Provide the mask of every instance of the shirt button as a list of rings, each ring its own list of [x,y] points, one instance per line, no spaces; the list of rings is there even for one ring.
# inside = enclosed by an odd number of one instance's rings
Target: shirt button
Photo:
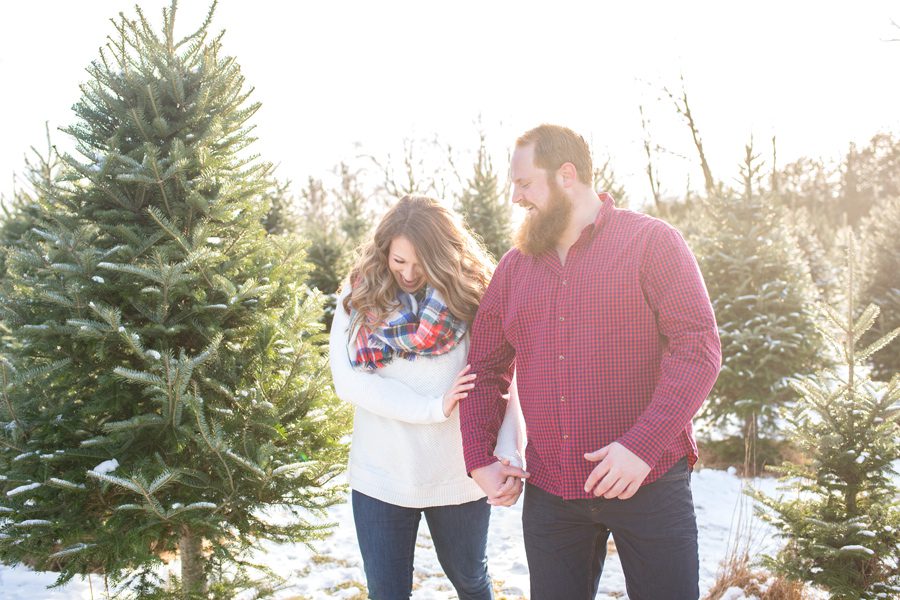
[[[562,437],[563,439],[567,439],[569,438],[568,434],[564,434]]]
[[[563,282],[561,282],[563,286],[566,286],[567,284],[567,280],[565,279],[563,280],[561,281]]]
[[[564,356],[563,355],[559,355],[559,359],[560,361],[564,360]]]
[[[565,402],[566,400],[565,396],[561,396],[560,400],[561,402]]]
[[[564,322],[565,318],[562,316],[560,316],[559,319],[560,322]]]

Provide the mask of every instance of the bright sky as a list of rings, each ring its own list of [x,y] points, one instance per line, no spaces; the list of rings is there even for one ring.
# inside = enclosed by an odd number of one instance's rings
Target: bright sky
[[[668,100],[660,98],[664,85],[677,90],[682,73],[716,178],[734,177],[751,133],[765,156],[771,156],[770,138],[777,133],[779,164],[802,155],[838,159],[851,140],[863,144],[878,130],[900,131],[900,42],[885,41],[900,36],[890,19],[900,22],[900,7],[893,2],[774,1],[602,2],[504,0],[290,2],[221,0],[213,28],[226,29],[225,52],[236,56],[262,108],[255,118],[259,140],[255,150],[279,165],[278,176],[302,183],[308,175],[326,176],[334,165],[363,153],[401,155],[404,139],[438,138],[459,148],[475,149],[479,115],[499,167],[505,171],[506,150],[520,133],[541,122],[563,123],[588,137],[599,154],[607,153],[636,203],[648,197],[638,105],[645,105],[654,141],[674,152],[658,158],[664,193],[682,194],[688,177],[696,189],[702,181],[688,131]],[[108,20],[120,11],[133,16],[133,2],[118,0],[30,0],[4,4],[0,18],[0,113],[5,121],[0,149],[0,192],[7,196],[29,146],[43,144],[45,120],[54,128],[70,125],[86,68],[113,29]],[[207,7],[206,0],[183,0],[175,29],[185,34],[199,24]],[[144,13],[158,23],[167,0],[143,0]],[[61,131],[53,139],[62,148],[71,148]]]

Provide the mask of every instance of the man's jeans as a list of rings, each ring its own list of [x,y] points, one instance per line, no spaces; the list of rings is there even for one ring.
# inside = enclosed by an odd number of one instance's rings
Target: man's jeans
[[[370,497],[354,490],[352,494],[352,505],[358,540],[364,564],[369,596],[373,600],[407,600],[411,593],[415,544],[420,517],[424,513],[440,564],[453,585],[460,600],[493,600],[491,581],[487,571],[486,544],[491,506],[483,499],[459,505],[430,507],[421,509],[396,506]]]
[[[625,575],[629,600],[696,600],[699,596],[699,566],[696,522],[690,484],[690,472],[684,458],[657,480],[644,486],[629,500],[583,499],[567,501],[526,483],[523,511],[523,530],[531,583],[531,600],[588,600],[595,598],[606,554],[608,535],[612,533]]]

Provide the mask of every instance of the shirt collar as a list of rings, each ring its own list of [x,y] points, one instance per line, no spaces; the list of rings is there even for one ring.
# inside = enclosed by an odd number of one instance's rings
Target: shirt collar
[[[594,221],[583,229],[580,239],[586,235],[592,239],[602,228],[610,217],[615,206],[614,198],[607,192],[599,192],[598,196],[601,202],[600,208]]]

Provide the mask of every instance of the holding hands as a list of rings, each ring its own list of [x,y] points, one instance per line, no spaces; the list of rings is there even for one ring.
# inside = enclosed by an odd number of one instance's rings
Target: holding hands
[[[510,463],[509,459],[501,458],[498,462],[473,470],[470,475],[487,495],[489,504],[497,506],[511,506],[516,503],[523,488],[523,479],[528,477],[529,473]]]

